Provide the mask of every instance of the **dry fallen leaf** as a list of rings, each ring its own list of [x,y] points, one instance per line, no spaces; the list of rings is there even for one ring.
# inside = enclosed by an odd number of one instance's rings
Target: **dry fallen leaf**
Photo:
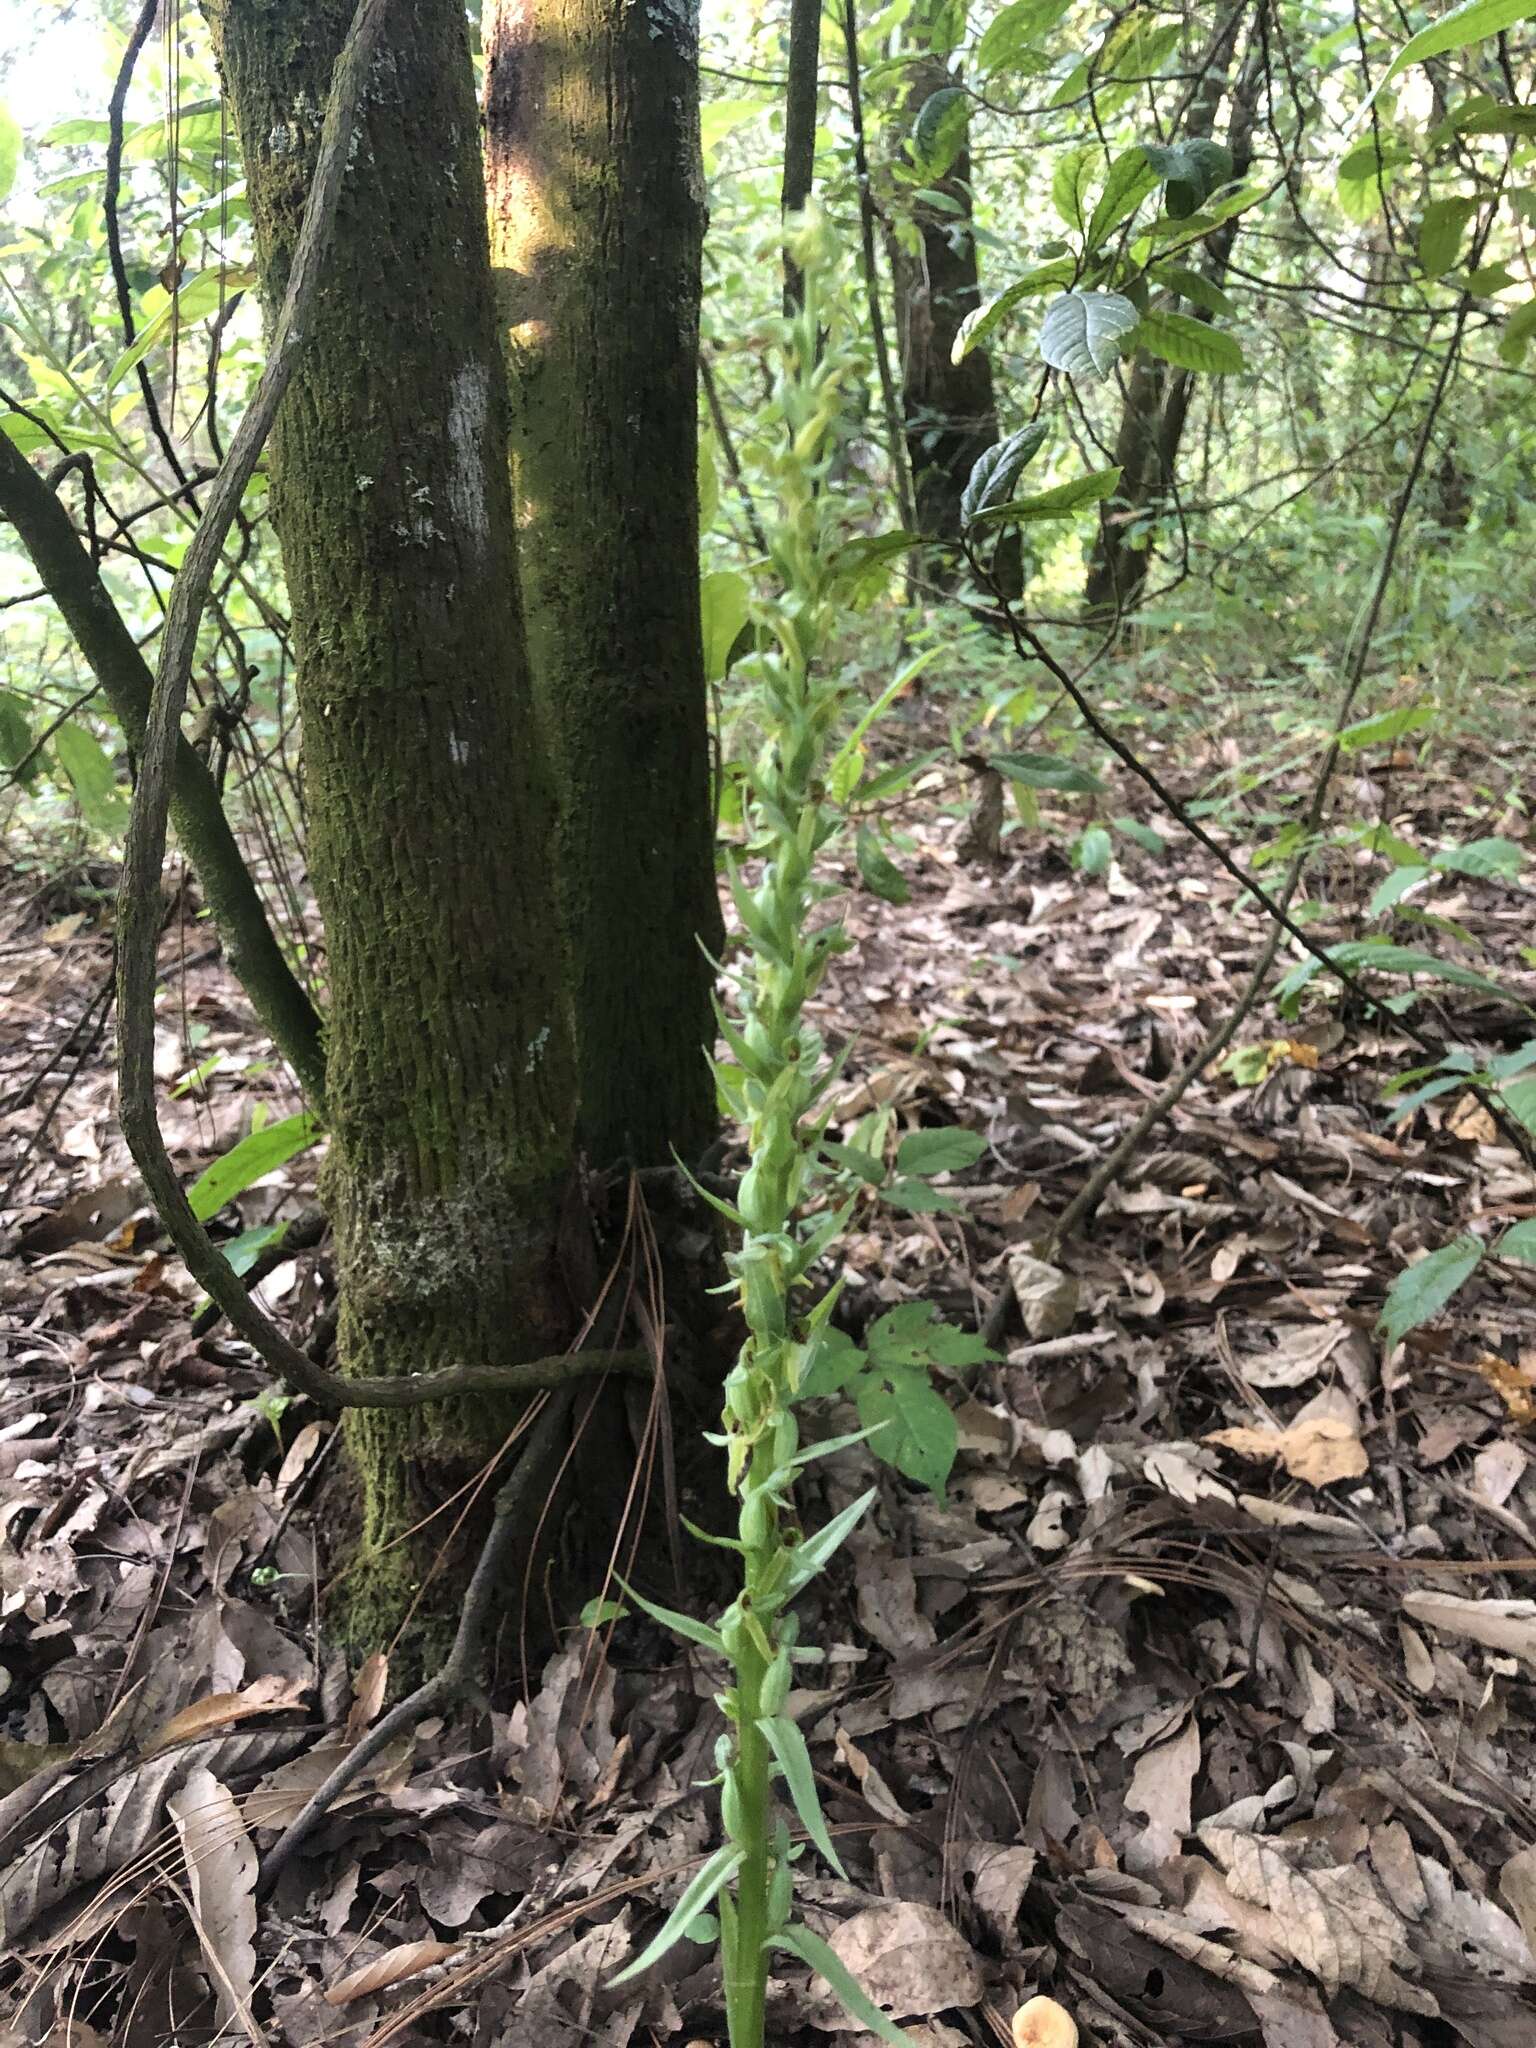
[[[350,1746],[357,1742],[377,1715],[383,1703],[388,1684],[389,1660],[383,1652],[375,1651],[367,1657],[355,1676],[353,1683],[353,1699],[344,1729],[343,1740]]]
[[[1013,2048],[1076,2048],[1080,2038],[1077,2024],[1069,2012],[1049,1996],[1038,1995],[1029,1999],[1016,2013],[1012,2022]]]
[[[197,1936],[210,1969],[221,2027],[238,2018],[253,2040],[260,2038],[249,2013],[255,1966],[257,1856],[232,1793],[201,1765],[189,1774],[184,1787],[166,1802],[184,1852]]]
[[[830,1939],[830,1947],[876,2005],[897,2021],[924,2017],[952,2008],[968,2008],[979,2003],[985,1991],[981,1972],[973,1951],[940,1911],[930,1906],[906,1902],[871,1906],[840,1925]],[[840,2009],[820,2024],[826,2031],[859,2031],[859,2023]]]
[[[1320,1415],[1283,1430],[1241,1425],[1209,1433],[1204,1439],[1252,1460],[1278,1459],[1292,1477],[1319,1487],[1341,1480],[1362,1477],[1368,1470],[1368,1459],[1357,1432],[1344,1420]]]
[[[306,1682],[272,1675],[260,1678],[238,1691],[212,1693],[171,1715],[145,1743],[144,1754],[149,1756],[180,1742],[206,1735],[219,1728],[235,1724],[247,1718],[298,1706],[308,1689]]]
[[[1416,1621],[1477,1643],[1486,1648],[1536,1666],[1536,1600],[1472,1599],[1420,1588],[1403,1595],[1403,1610]]]
[[[418,1974],[454,1954],[457,1946],[434,1940],[420,1940],[396,1946],[345,1976],[323,1993],[325,2003],[338,2006],[389,1988]]]
[[[1076,1277],[1034,1257],[1026,1252],[1015,1249],[1008,1256],[1008,1270],[1025,1329],[1032,1339],[1049,1339],[1063,1335],[1070,1330],[1077,1316],[1079,1304],[1079,1286]]]

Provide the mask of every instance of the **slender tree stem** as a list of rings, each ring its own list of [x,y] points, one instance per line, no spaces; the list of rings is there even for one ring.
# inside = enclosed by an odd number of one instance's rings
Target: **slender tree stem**
[[[814,181],[815,136],[819,91],[819,64],[822,0],[791,0],[788,45],[788,81],[786,90],[784,156],[781,192],[781,210],[786,221],[799,214],[809,201]],[[784,311],[790,317],[804,301],[804,276],[787,245],[784,254]]]

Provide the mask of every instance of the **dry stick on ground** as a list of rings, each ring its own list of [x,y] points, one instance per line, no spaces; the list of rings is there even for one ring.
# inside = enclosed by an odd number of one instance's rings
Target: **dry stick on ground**
[[[650,1373],[645,1350],[588,1352],[510,1365],[474,1362],[430,1374],[354,1379],[324,1370],[288,1339],[263,1313],[194,1215],[167,1154],[157,1117],[153,1060],[154,993],[157,976],[159,884],[181,717],[196,651],[199,625],[226,537],[303,348],[305,315],[322,273],[364,88],[386,14],[385,0],[361,0],[336,66],[322,139],[286,294],[258,389],[235,435],[170,594],[159,668],[147,716],[118,897],[119,1110],[123,1131],[159,1217],[194,1278],[275,1373],[325,1406],[407,1407],[466,1393],[511,1393],[560,1385],[577,1376],[610,1370]]]
[[[278,1840],[261,1865],[258,1888],[265,1894],[335,1801],[377,1755],[429,1715],[453,1705],[476,1687],[487,1621],[497,1602],[501,1579],[516,1538],[523,1533],[535,1486],[548,1468],[573,1397],[568,1388],[541,1399],[541,1411],[511,1473],[494,1497],[492,1526],[475,1567],[451,1650],[438,1671],[388,1712],[336,1765]]]
[[[1367,611],[1356,636],[1331,741],[1315,781],[1297,851],[1277,899],[1256,890],[1238,865],[1211,841],[1139,759],[1102,724],[1070,678],[1027,627],[1020,627],[1007,598],[981,569],[969,547],[964,550],[971,569],[992,589],[1022,659],[1027,645],[1062,684],[1094,730],[1202,843],[1209,845],[1254,893],[1271,917],[1271,929],[1262,952],[1233,1010],[1209,1033],[1192,1058],[1145,1109],[1102,1162],[1053,1227],[1048,1242],[1055,1251],[1093,1211],[1150,1132],[1165,1120],[1195,1081],[1224,1052],[1258,1001],[1284,935],[1301,936],[1309,951],[1328,962],[1328,956],[1294,928],[1289,911],[1304,870],[1308,842],[1319,829],[1341,750],[1339,735],[1347,725],[1364,678],[1369,655],[1394,569],[1409,507],[1419,482],[1473,300],[1463,293],[1451,339],[1426,411],[1408,472],[1398,498]],[[1009,1279],[991,1304],[982,1329],[989,1344],[999,1342],[1014,1293]],[[1502,1115],[1479,1089],[1479,1097],[1513,1137]],[[1529,1155],[1522,1132],[1518,1148]]]

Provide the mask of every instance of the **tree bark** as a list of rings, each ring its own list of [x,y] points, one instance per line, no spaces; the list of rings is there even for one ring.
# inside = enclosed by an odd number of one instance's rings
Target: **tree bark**
[[[892,236],[892,262],[903,387],[905,432],[918,531],[928,538],[953,542],[959,538],[961,498],[977,458],[998,440],[998,417],[990,357],[976,348],[956,364],[951,357],[961,323],[980,302],[978,254],[972,227],[971,163],[967,141],[961,146],[945,177],[934,188],[961,209],[956,213],[918,199],[910,214],[920,245],[914,250]],[[942,55],[930,52],[912,66],[905,102],[908,129],[931,94],[959,82]]]
[[[823,0],[790,0],[787,54],[784,149],[781,185],[781,213],[786,221],[803,210],[811,197],[814,181],[815,140],[819,95],[819,60]],[[804,277],[787,247],[784,254],[784,312],[790,318],[804,302]]]
[[[501,377],[466,19],[456,0],[394,0],[305,353],[270,445],[272,502],[292,600],[314,886],[325,924],[330,997],[326,1198],[336,1231],[342,1369],[363,1374],[418,1372],[470,1360],[517,1360],[560,1347],[572,1325],[554,1248],[574,1110],[573,1029],[551,883],[552,799],[541,760],[517,591]],[[348,24],[348,0],[206,0],[242,144],[268,306],[284,284],[334,59]],[[375,1642],[400,1620],[422,1553],[394,1542],[420,1513],[411,1478],[420,1460],[479,1454],[506,1426],[485,1402],[453,1410],[353,1413],[348,1424],[364,1493],[362,1564],[348,1577],[347,1628]]]
[[[701,1049],[713,1040],[709,965],[700,944],[718,948],[707,712],[700,629],[697,476],[697,366],[704,195],[699,154],[697,25],[686,1],[640,8],[621,0],[488,0],[484,26],[486,159],[491,232],[511,391],[511,463],[519,526],[519,568],[534,682],[558,789],[558,867],[576,1007],[581,1148],[595,1164],[654,1164],[701,1151],[715,1122],[713,1088]]]

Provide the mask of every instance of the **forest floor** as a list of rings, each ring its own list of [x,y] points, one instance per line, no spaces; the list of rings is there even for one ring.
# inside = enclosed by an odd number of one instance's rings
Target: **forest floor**
[[[861,1322],[914,1299],[976,1326],[1014,1268],[1020,1289],[995,1362],[954,1385],[961,1449],[943,1504],[885,1475],[878,1508],[820,1597],[821,1685],[794,1698],[851,1879],[805,1878],[804,1912],[925,2048],[1005,2047],[1017,2004],[1045,1989],[1101,2048],[1227,2041],[1267,2048],[1527,2048],[1536,2035],[1536,1444],[1536,1270],[1486,1263],[1446,1310],[1389,1351],[1375,1325],[1394,1276],[1462,1231],[1536,1216],[1536,1176],[1459,1088],[1396,1123],[1381,1087],[1419,1059],[1403,1033],[1314,1001],[1298,1026],[1262,1007],[1238,1042],[1273,1045],[1273,1071],[1256,1087],[1208,1073],[1042,1277],[1029,1248],[1162,1081],[1236,999],[1264,933],[1236,885],[1165,822],[1162,858],[1122,839],[1107,875],[1073,873],[1063,832],[1015,831],[991,854],[960,815],[921,793],[904,813],[906,905],[856,894],[820,1021],[853,1040],[838,1116],[888,1103],[903,1124],[963,1124],[991,1140],[948,1212],[859,1214],[847,1248],[850,1311]],[[379,1758],[256,1908],[256,1859],[382,1703],[380,1662],[353,1674],[314,1627],[337,1464],[328,1422],[260,1398],[266,1380],[220,1328],[194,1333],[195,1293],[146,1213],[111,1113],[109,872],[12,877],[0,897],[0,1156],[9,1185],[0,1198],[0,1953],[7,2043],[473,2043],[475,2048],[608,2048],[721,2040],[716,1978],[705,1950],[682,1948],[639,1984],[603,1988],[709,1845],[718,1673],[636,1629],[566,1635],[520,1699],[513,1652],[501,1659],[489,1710],[428,1723]],[[164,1112],[173,1152],[190,1175],[267,1113],[296,1107],[202,927],[171,922],[163,958],[162,1078],[220,1061]],[[1529,889],[1448,874],[1434,892],[1435,946],[1535,1002]],[[1394,774],[1392,822],[1430,845],[1498,830],[1475,770],[1437,765]],[[1531,1032],[1528,1011],[1455,987],[1414,1012],[1454,1042],[1507,1051]],[[269,1306],[305,1334],[327,1314],[325,1245],[288,1254],[262,1283]],[[802,2047],[856,2030],[795,1971],[774,1980],[774,2039]],[[237,1229],[306,1208],[311,1161],[297,1160],[240,1198]],[[815,1468],[811,1516],[849,1500],[874,1470],[861,1448]],[[1319,936],[1349,936],[1372,880],[1341,854]]]

